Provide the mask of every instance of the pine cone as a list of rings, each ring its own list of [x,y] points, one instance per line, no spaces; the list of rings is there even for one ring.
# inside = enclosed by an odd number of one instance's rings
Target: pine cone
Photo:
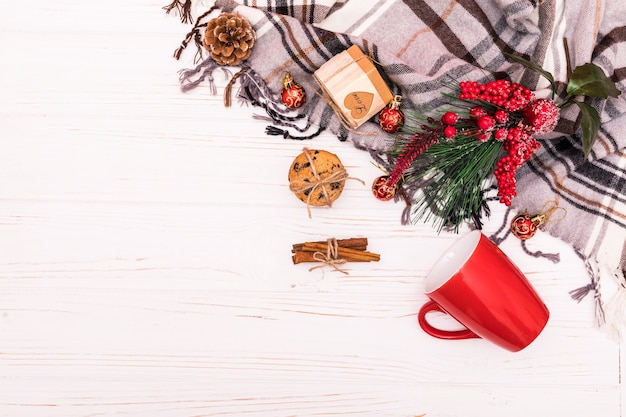
[[[209,51],[210,55],[218,64],[223,65],[235,66],[239,65],[250,56],[256,37],[253,28],[245,17],[232,13],[223,13],[208,22],[203,41],[204,47]]]

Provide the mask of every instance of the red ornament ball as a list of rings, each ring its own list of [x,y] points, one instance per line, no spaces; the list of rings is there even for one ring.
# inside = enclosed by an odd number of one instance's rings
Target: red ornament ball
[[[379,127],[386,132],[390,133],[394,133],[401,128],[404,123],[404,114],[399,108],[402,99],[401,96],[395,96],[388,106],[382,110],[379,114]]]
[[[534,236],[537,230],[537,224],[530,215],[526,214],[519,214],[512,220],[511,225],[511,231],[514,236],[521,240],[526,240]]]
[[[404,121],[404,115],[400,110],[388,108],[385,108],[380,112],[379,117],[379,124],[382,130],[389,133],[394,133],[403,125]]]
[[[302,86],[296,83],[290,73],[286,73],[283,77],[283,85],[284,87],[281,93],[281,99],[284,105],[291,109],[295,109],[301,107],[306,101],[306,93]]]
[[[372,186],[372,192],[376,198],[382,201],[388,201],[394,198],[396,191],[397,186],[396,185],[389,187],[388,182],[389,176],[383,176],[376,178]]]

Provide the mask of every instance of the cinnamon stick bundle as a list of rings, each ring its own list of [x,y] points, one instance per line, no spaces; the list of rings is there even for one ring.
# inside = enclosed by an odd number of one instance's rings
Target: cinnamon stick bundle
[[[366,250],[368,242],[367,238],[363,237],[363,238],[336,239],[337,245],[343,248],[350,248],[360,250]],[[306,244],[327,244],[329,241],[318,241],[314,242],[309,242],[294,244],[292,251],[298,250],[302,250],[302,247]]]
[[[367,238],[352,238],[348,239],[329,239],[328,241],[306,242],[293,245],[292,252],[292,259],[294,264],[309,262],[324,262],[324,259],[328,257],[328,253],[332,252],[336,256],[336,260],[341,260],[347,262],[374,262],[380,260],[380,255],[366,250],[368,241]],[[329,250],[329,245],[333,245]]]

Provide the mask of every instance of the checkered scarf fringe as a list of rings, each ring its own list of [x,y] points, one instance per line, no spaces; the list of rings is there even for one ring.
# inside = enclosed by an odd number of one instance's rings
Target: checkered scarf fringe
[[[207,19],[220,11],[238,13],[248,18],[258,35],[252,55],[232,79],[225,93],[230,97],[236,79],[239,83],[237,99],[265,109],[265,115],[255,117],[269,122],[266,133],[290,139],[312,139],[325,129],[368,153],[383,167],[392,167],[384,154],[394,140],[370,121],[355,131],[343,126],[329,105],[316,92],[316,87],[311,81],[313,72],[332,57],[355,44],[381,65],[381,72],[393,93],[403,95],[403,107],[425,115],[446,105],[441,86],[451,81],[470,80],[483,82],[496,78],[505,78],[521,83],[534,90],[538,96],[548,96],[549,85],[536,73],[506,59],[503,53],[517,53],[538,64],[555,76],[558,96],[564,97],[568,70],[589,61],[601,67],[621,91],[626,91],[626,10],[616,1],[598,0],[565,4],[564,0],[461,0],[450,2],[435,0],[218,0],[207,8],[201,1],[175,0],[163,9],[169,13],[177,12],[183,22],[191,24],[191,29],[175,53],[178,60],[189,45],[198,47],[192,62],[197,66],[180,72],[181,89],[186,92],[207,81],[212,86],[212,74],[218,67],[208,58],[202,59],[201,35]],[[623,272],[626,267],[626,134],[626,93],[615,99],[586,101],[598,110],[602,122],[599,135],[587,160],[583,157],[579,127],[580,117],[575,105],[563,111],[556,131],[541,141],[542,147],[517,174],[518,194],[500,229],[491,237],[499,243],[507,236],[508,214],[522,211],[539,212],[546,201],[555,199],[568,215],[561,221],[544,224],[543,230],[571,245],[583,260],[591,281],[570,293],[578,301],[593,293],[596,323],[620,338],[621,323],[626,323],[626,283]],[[281,89],[280,75],[288,70],[307,90],[308,102],[300,112],[286,112],[275,92]],[[558,255],[531,251],[525,246],[528,253],[558,262]],[[600,292],[600,282],[616,289],[610,298]],[[409,207],[402,214],[402,222],[409,223],[411,215]],[[566,54],[563,38],[567,38],[569,49]],[[479,228],[484,218],[474,220]],[[488,217],[489,209],[485,206],[484,217]]]

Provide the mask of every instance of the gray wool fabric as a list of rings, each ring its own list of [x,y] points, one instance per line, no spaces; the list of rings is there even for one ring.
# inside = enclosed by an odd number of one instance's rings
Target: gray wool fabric
[[[341,0],[216,0],[215,7],[221,11],[235,12],[247,17],[258,35],[252,55],[245,64],[246,73],[239,78],[244,91],[242,98],[265,108],[274,127],[267,132],[283,135],[287,139],[314,139],[316,131],[326,130],[364,150],[382,157],[395,138],[382,131],[373,120],[355,130],[344,126],[326,101],[318,95],[311,75],[329,59],[355,44],[380,65],[389,89],[403,97],[402,108],[427,115],[446,106],[447,100],[442,91],[449,83],[465,80],[481,82],[504,77],[527,86],[539,97],[549,97],[549,83],[537,73],[507,59],[505,53],[524,56],[553,74],[557,88],[556,103],[564,97],[569,70],[590,61],[599,66],[621,91],[626,91],[626,9],[619,1],[593,0],[564,4],[564,0]],[[600,280],[616,280],[626,295],[623,271],[626,267],[625,243],[626,239],[626,93],[617,98],[586,100],[602,115],[599,136],[586,160],[582,151],[579,113],[576,105],[563,110],[557,129],[545,137],[537,137],[542,146],[517,174],[517,194],[511,211],[540,211],[547,200],[556,200],[568,213],[564,220],[544,224],[543,230],[571,245],[586,263],[591,283],[573,294],[577,299],[592,291],[597,301],[597,320],[600,325],[607,321],[606,312],[616,310],[600,293]],[[282,117],[271,93],[281,90],[281,75],[287,70],[306,88],[309,99],[299,117]],[[212,64],[205,62],[181,75],[183,90],[193,88],[203,80],[196,77]],[[192,9],[196,17],[209,9],[198,0]],[[191,62],[190,55],[182,55],[181,62]],[[625,312],[620,308],[614,314],[623,318]]]

